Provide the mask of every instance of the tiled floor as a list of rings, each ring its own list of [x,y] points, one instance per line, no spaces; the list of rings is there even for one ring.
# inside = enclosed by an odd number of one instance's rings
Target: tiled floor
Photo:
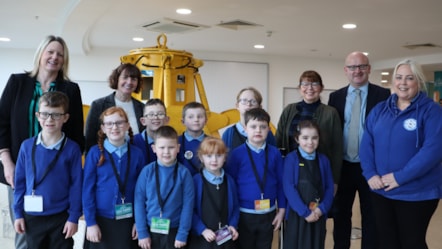
[[[6,187],[0,183],[0,249],[14,249],[13,239],[14,233],[10,220],[7,204],[7,194]],[[442,204],[440,204],[431,222],[427,235],[428,246],[432,249],[442,249]],[[327,223],[327,232],[325,249],[332,249],[333,247],[332,231],[333,227],[333,222],[329,219]],[[74,249],[81,249],[81,245],[84,237],[84,223],[80,221],[79,232],[74,236],[75,244]],[[360,227],[359,207],[356,200],[353,211],[354,215],[353,222],[353,227]],[[360,239],[356,239],[351,242],[351,249],[360,249]],[[278,248],[274,245],[274,249]]]

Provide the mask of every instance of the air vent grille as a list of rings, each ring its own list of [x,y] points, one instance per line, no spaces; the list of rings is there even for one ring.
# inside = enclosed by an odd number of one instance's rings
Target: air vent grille
[[[209,26],[184,21],[176,20],[169,18],[163,18],[163,19],[150,22],[146,24],[142,25],[142,27],[150,31],[158,32],[163,33],[169,34],[174,33],[179,33],[199,30],[209,28]]]
[[[251,22],[245,21],[239,19],[235,19],[237,20],[234,20],[226,22],[222,22],[219,24],[217,26],[234,30],[246,29],[250,28],[259,27],[263,25],[256,24]]]
[[[420,44],[415,44],[405,45],[402,47],[412,50],[419,48],[441,48],[441,46],[440,45],[436,45],[432,43],[424,43]]]

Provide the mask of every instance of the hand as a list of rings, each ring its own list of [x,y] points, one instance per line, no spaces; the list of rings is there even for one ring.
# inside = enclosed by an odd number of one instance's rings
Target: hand
[[[239,236],[239,234],[235,227],[231,226],[228,227],[228,228],[232,236],[232,240],[235,241]]]
[[[99,243],[101,240],[101,231],[98,225],[94,225],[86,228],[86,239],[90,241],[95,243]]]
[[[14,225],[15,231],[19,234],[24,234],[26,230],[25,227],[25,223],[24,218],[20,218],[15,220]]]
[[[388,191],[393,189],[399,186],[399,185],[396,181],[394,176],[393,173],[389,173],[385,175],[381,178],[383,184],[385,188],[385,191]]]
[[[1,158],[4,168],[4,175],[7,182],[13,189],[14,187],[14,182],[15,168],[15,164],[12,160],[9,151],[5,151],[1,153]]]
[[[319,218],[317,215],[317,214],[312,211],[309,216],[308,216],[304,219],[309,223],[316,222]]]
[[[134,240],[138,239],[138,235],[135,224],[134,224],[132,228],[132,240]]]
[[[65,234],[65,239],[71,238],[78,230],[78,224],[72,223],[74,222],[67,221],[64,226],[63,230],[63,234]]]
[[[383,189],[384,187],[384,183],[382,181],[380,176],[379,175],[375,175],[371,177],[367,182],[369,186],[372,190],[376,190]]]
[[[143,249],[151,249],[151,238],[147,237],[149,238],[139,239],[138,243],[139,247],[141,247]]]
[[[176,247],[174,248],[181,248],[185,246],[186,246],[186,242],[182,242],[182,241],[175,240],[174,246]]]
[[[319,219],[323,214],[320,208],[316,207],[313,211],[316,215],[318,218]]]
[[[210,229],[207,228],[203,230],[202,235],[205,239],[207,242],[211,242],[215,240],[216,238],[216,234]]]
[[[284,218],[285,212],[285,208],[280,208],[279,207],[278,212],[275,217],[273,221],[272,220],[272,224],[274,227],[274,231],[277,231],[279,229]]]

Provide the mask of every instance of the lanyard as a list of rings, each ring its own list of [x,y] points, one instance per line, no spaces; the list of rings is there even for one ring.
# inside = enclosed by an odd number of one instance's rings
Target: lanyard
[[[117,170],[116,166],[111,153],[106,150],[107,153],[109,157],[109,159],[111,163],[114,174],[117,180],[118,185],[121,196],[122,203],[124,204],[125,196],[125,191],[128,180],[130,165],[131,167],[130,161],[131,157],[130,150],[130,146],[128,146],[127,154],[128,160],[127,158],[127,163],[125,176],[124,183],[122,183],[118,173]]]
[[[33,189],[33,193],[38,185],[42,182],[49,172],[51,170],[54,168],[59,157],[60,156],[65,144],[67,137],[65,135],[62,141],[60,149],[57,152],[54,158],[49,164],[46,168],[46,169],[40,180],[36,182],[37,175],[36,171],[36,167],[35,156],[37,144],[37,137],[35,137],[34,142],[32,149],[32,157],[31,155],[33,173],[34,173]]]
[[[248,155],[252,165],[252,169],[253,169],[256,180],[260,188],[261,192],[261,199],[263,199],[264,193],[264,188],[266,184],[268,169],[268,146],[266,146],[265,151],[265,160],[264,173],[262,181],[261,180],[257,171],[257,168],[252,156],[251,151],[251,150],[247,144],[245,144],[245,145],[247,149]]]
[[[163,209],[165,204],[173,190],[175,186],[177,176],[178,166],[178,162],[176,162],[174,170],[173,183],[172,187],[171,188],[168,192],[165,199],[163,200],[161,196],[160,186],[159,173],[159,166],[157,162],[155,162],[155,174],[156,190],[158,199],[158,203],[160,206],[160,218],[162,215]]]
[[[219,227],[220,228],[221,228],[222,220],[221,222],[222,210],[222,206],[217,206],[213,196],[209,193],[211,193],[209,190],[211,184],[208,181],[204,176],[201,170],[201,175],[204,185],[207,189],[209,194],[208,193],[209,198],[208,198],[212,205],[215,209],[215,213],[216,215],[217,213],[219,222],[218,221]],[[227,192],[224,192],[223,196],[220,198],[222,198],[220,203],[223,205],[226,201]],[[225,182],[227,188],[228,190],[227,182],[224,175],[223,183]],[[217,198],[219,197],[218,195]]]

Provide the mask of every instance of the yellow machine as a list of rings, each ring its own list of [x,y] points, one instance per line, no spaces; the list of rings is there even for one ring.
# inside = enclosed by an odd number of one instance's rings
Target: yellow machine
[[[188,102],[197,101],[201,102],[206,109],[207,113],[208,121],[204,131],[208,134],[219,137],[218,130],[231,124],[238,122],[239,118],[239,114],[236,109],[229,110],[220,114],[211,112],[209,107],[201,77],[198,71],[199,67],[203,66],[203,61],[194,58],[191,53],[184,51],[168,49],[166,45],[167,41],[167,37],[162,33],[157,39],[158,46],[130,50],[128,55],[125,55],[120,58],[122,63],[130,63],[136,65],[142,73],[143,79],[142,92],[133,96],[140,100],[147,100],[151,98],[158,98],[163,100],[167,109],[167,113],[170,118],[169,124],[175,128],[180,134],[186,129],[181,122],[181,114],[183,106]]]

